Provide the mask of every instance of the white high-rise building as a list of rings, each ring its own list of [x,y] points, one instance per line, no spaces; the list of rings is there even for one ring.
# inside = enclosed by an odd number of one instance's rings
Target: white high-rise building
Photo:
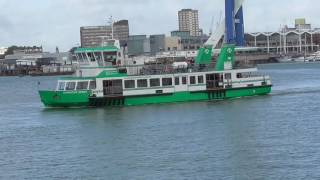
[[[179,31],[189,31],[191,36],[200,36],[201,34],[200,28],[199,27],[199,23],[198,10],[186,9],[182,9],[182,10],[178,12],[179,20]]]

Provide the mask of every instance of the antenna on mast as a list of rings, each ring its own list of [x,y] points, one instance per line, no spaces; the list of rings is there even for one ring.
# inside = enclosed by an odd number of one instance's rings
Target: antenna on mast
[[[114,24],[113,16],[111,15],[109,18],[109,22],[108,20],[110,27],[111,25],[111,32],[112,30],[111,34],[111,38],[114,39],[114,28],[113,24]]]
[[[213,31],[214,20],[214,16],[212,16],[212,20],[210,25],[209,34],[210,35],[212,35]]]
[[[224,12],[220,11],[220,16],[218,24],[221,24],[222,22],[223,17],[223,13]]]

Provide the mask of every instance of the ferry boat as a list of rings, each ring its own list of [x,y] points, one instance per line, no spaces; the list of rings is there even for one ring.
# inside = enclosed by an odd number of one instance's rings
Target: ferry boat
[[[43,90],[39,91],[41,100],[46,107],[93,107],[116,106],[128,106],[195,101],[212,101],[270,94],[272,85],[270,76],[266,75],[259,75],[256,68],[247,68],[243,69],[235,67],[235,46],[231,44],[226,44],[220,51],[219,56],[214,60],[212,54],[213,50],[212,46],[205,46],[200,49],[194,63],[185,64],[181,63],[175,64],[167,64],[147,63],[143,65],[138,65],[127,59],[124,54],[119,45],[109,45],[101,47],[91,48],[79,48],[75,51],[75,55],[80,66],[73,77],[63,77],[59,79],[55,90]]]

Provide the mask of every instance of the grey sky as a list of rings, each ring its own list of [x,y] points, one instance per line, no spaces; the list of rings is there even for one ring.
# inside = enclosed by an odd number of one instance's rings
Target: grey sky
[[[130,34],[157,34],[162,33],[169,34],[170,31],[178,29],[177,11],[183,8],[191,8],[199,10],[200,26],[208,34],[213,16],[216,22],[219,20],[220,15],[224,8],[224,0],[23,0],[0,0],[0,46],[21,45],[43,45],[46,51],[53,51],[57,45],[62,50],[67,50],[80,43],[79,27],[89,25],[102,25],[107,23],[107,19],[112,14],[115,20],[124,19],[128,19],[130,24]],[[245,21],[245,32],[264,31],[273,31],[278,30],[281,24],[293,25],[295,18],[305,17],[308,23],[312,23],[314,27],[320,27],[318,18],[320,1],[316,0],[280,0],[276,1],[266,0],[246,0],[244,5]]]

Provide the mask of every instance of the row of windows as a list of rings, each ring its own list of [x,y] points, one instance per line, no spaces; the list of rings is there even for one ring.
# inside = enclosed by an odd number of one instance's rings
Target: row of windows
[[[117,54],[115,53],[109,54],[111,53],[103,52],[97,52],[93,53],[92,52],[88,53],[77,53],[76,55],[77,59],[81,62],[91,61],[92,62],[98,61],[100,64],[102,61],[109,62],[113,61],[117,58]],[[118,56],[121,57],[121,53],[118,53]]]
[[[59,82],[57,90],[62,91],[67,90],[65,91],[82,90],[89,90],[96,89],[96,81],[80,81],[76,82]]]
[[[126,89],[130,89],[135,88],[137,84],[137,88],[147,88],[148,86],[148,80],[146,79],[140,79],[136,81],[134,80],[125,80],[124,83]],[[194,85],[198,83],[199,84],[203,84],[204,82],[204,76],[191,76],[190,75],[189,80],[190,85]],[[178,86],[178,85],[182,84],[183,85],[187,85],[187,77],[185,76],[181,77],[175,77],[174,80],[174,85]],[[151,78],[153,79],[149,79],[150,88],[151,87],[159,87],[161,86],[160,82],[160,78]],[[161,79],[162,83],[163,88],[164,87],[173,86],[173,79],[171,78],[163,78]],[[195,81],[197,80],[198,82]]]

